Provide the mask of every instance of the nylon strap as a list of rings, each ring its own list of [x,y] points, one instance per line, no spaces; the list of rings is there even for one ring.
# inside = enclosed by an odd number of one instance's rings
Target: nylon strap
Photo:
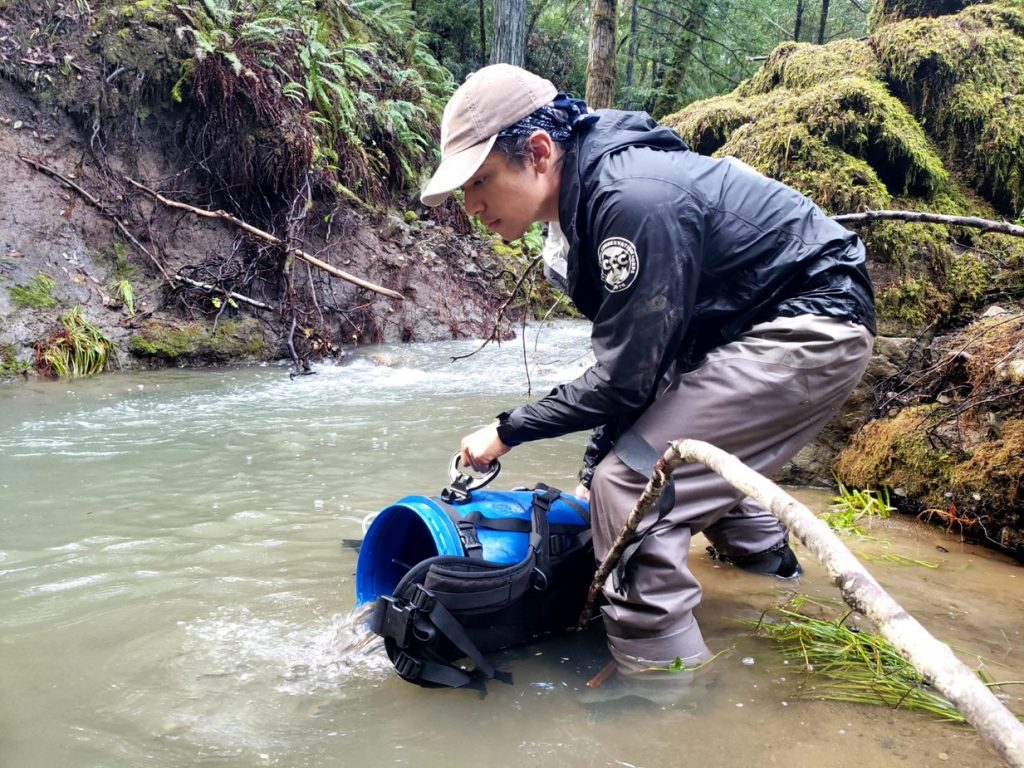
[[[674,479],[670,476],[658,502],[656,519],[641,532],[635,533],[633,539],[624,550],[612,573],[613,587],[618,594],[625,595],[628,566],[632,558],[642,545],[644,540],[654,525],[675,507],[675,492]],[[647,478],[653,475],[654,467],[661,456],[636,430],[631,428],[618,438],[613,448],[614,453],[629,468]]]

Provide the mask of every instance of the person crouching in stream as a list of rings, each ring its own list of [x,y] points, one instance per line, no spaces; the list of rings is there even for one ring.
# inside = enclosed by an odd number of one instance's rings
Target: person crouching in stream
[[[461,462],[480,472],[520,443],[593,429],[576,493],[591,500],[595,554],[599,562],[614,542],[670,440],[692,438],[711,442],[766,476],[776,472],[832,418],[859,381],[870,357],[875,329],[874,300],[861,241],[799,193],[731,158],[714,159],[691,152],[678,135],[641,112],[589,109],[584,102],[560,93],[550,81],[515,66],[496,64],[472,73],[446,104],[441,127],[441,163],[420,196],[425,206],[439,205],[458,187],[464,191],[466,210],[507,241],[520,238],[534,222],[548,222],[544,272],[592,322],[593,367],[539,400],[498,415],[497,421],[462,439]],[[638,542],[605,585],[603,614],[610,651],[620,672],[629,675],[670,666],[678,658],[689,668],[711,657],[693,613],[703,594],[687,563],[692,535],[703,533],[720,559],[758,573],[789,579],[803,573],[778,519],[700,464],[686,464],[676,471],[654,522],[642,522]]]

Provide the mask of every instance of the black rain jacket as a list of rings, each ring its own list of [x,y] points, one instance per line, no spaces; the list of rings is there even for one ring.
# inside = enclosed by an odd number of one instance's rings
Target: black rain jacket
[[[569,243],[567,284],[569,296],[591,323],[595,364],[575,380],[554,388],[546,397],[499,416],[498,435],[507,446],[596,427],[584,464],[594,467],[619,433],[634,422],[654,398],[664,377],[695,367],[707,352],[731,341],[754,324],[785,316],[811,314],[850,319],[875,331],[873,291],[865,267],[865,250],[857,235],[834,222],[806,197],[732,159],[713,159],[691,151],[673,130],[659,125],[645,113],[599,110],[597,122],[580,130],[566,146],[559,199],[559,223]],[[590,472],[586,467],[581,476],[587,483]]]

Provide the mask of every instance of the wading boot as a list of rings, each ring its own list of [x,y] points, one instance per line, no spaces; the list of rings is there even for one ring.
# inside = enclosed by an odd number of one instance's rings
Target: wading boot
[[[785,580],[797,578],[803,575],[803,570],[795,554],[785,540],[775,546],[762,552],[751,555],[737,557],[725,555],[719,552],[712,546],[707,546],[707,551],[713,559],[738,566],[744,570],[761,575],[768,575]]]

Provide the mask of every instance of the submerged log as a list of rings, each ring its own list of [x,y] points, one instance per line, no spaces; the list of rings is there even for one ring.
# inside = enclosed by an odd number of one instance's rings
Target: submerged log
[[[745,465],[736,457],[703,441],[685,439],[673,442],[655,466],[653,476],[631,513],[623,530],[597,570],[580,621],[581,626],[587,622],[595,599],[643,516],[654,507],[673,470],[688,460],[700,462],[775,515],[822,564],[848,604],[871,620],[886,639],[945,697],[953,704],[1007,763],[1016,768],[1024,768],[1024,726],[971,670],[956,657],[947,645],[938,641],[885,591],[830,528],[806,507],[771,481]]]

